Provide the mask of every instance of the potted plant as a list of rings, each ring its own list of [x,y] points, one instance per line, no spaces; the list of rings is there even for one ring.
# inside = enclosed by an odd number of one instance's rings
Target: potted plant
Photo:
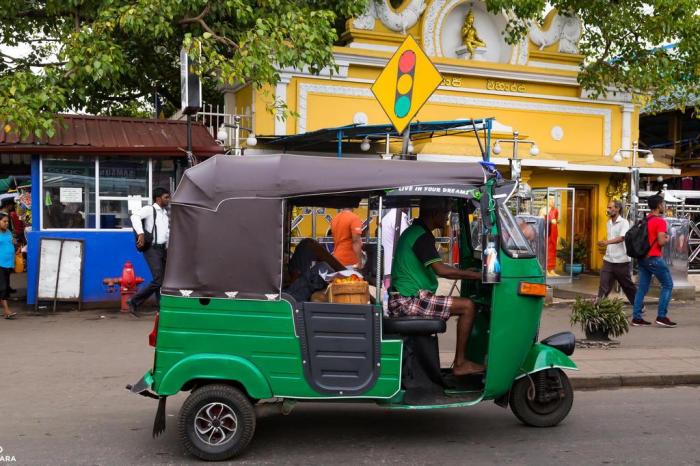
[[[580,324],[582,329],[585,333],[587,340],[608,341],[611,337],[618,337],[628,332],[629,328],[628,321],[623,309],[623,300],[616,298],[612,299],[604,298],[601,300],[586,300],[578,296],[572,308],[570,319],[571,325]]]
[[[579,235],[574,237],[573,252],[573,258],[571,251],[571,243],[566,238],[562,238],[560,242],[560,248],[557,252],[557,257],[564,262],[564,267],[566,272],[575,275],[582,273],[584,268],[583,263],[588,255],[588,244],[585,238]],[[569,261],[573,261],[570,264]]]

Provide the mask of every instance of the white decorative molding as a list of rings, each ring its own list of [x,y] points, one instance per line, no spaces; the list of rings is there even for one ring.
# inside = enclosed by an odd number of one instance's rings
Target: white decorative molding
[[[292,67],[278,68],[281,77],[285,75],[293,76],[298,75],[303,75],[327,77],[331,77],[338,78],[336,77],[346,78],[348,75],[348,70],[350,63],[337,55],[334,55],[335,63],[338,68],[337,72],[329,67],[325,67],[317,74],[311,73],[306,66],[302,69]]]
[[[632,103],[633,97],[631,93],[623,92],[613,87],[607,87],[606,91],[604,92],[603,96],[596,98],[592,97],[593,91],[582,88],[580,95],[582,99],[596,100],[598,101],[602,100],[606,100],[611,102],[631,104]]]
[[[236,291],[227,291],[225,293],[228,298],[235,299],[237,295],[240,292]]]
[[[597,173],[629,173],[629,168],[617,165],[587,164],[576,164],[561,160],[548,160],[533,158],[522,158],[522,166],[548,168],[569,171]],[[417,160],[422,161],[441,162],[464,163],[479,163],[482,159],[480,155],[468,156],[437,154],[417,154]],[[640,168],[640,174],[647,175],[680,175],[680,169],[672,168]],[[510,162],[508,158],[500,157],[491,157],[490,161],[499,166],[508,166]]]
[[[555,113],[561,113],[598,116],[603,118],[603,135],[604,155],[610,155],[611,147],[611,139],[612,111],[609,109],[570,105],[519,101],[490,98],[479,98],[467,96],[434,95],[427,101],[433,103],[455,104],[471,107],[481,106],[480,107]],[[298,129],[300,133],[306,132],[308,109],[308,93],[314,93],[332,95],[373,98],[370,88],[362,87],[353,87],[306,83],[300,83],[298,91],[298,100],[299,112]]]
[[[189,297],[193,292],[193,290],[179,290],[182,296],[187,297]]]
[[[423,51],[429,56],[437,56],[436,49],[436,37],[435,30],[437,23],[436,19],[446,0],[434,0],[427,9],[424,15],[422,33]]]
[[[437,56],[443,56],[444,54],[442,50],[442,28],[445,21],[445,18],[449,12],[461,3],[465,2],[465,0],[451,0],[445,5],[444,1],[433,2],[436,3],[442,3],[443,5],[438,16],[437,20],[437,26],[435,32],[434,40],[435,46],[434,44],[435,51]]]
[[[400,12],[396,12],[389,2],[389,0],[370,0],[363,14],[353,20],[352,26],[356,29],[365,30],[374,30],[376,23],[376,19],[379,19],[383,25],[393,31],[406,34],[406,30],[414,26],[418,21],[426,7],[425,0],[411,0]]]
[[[354,41],[347,45],[350,48],[370,50],[375,51],[379,51],[394,52],[399,48],[396,46],[385,45],[368,43]]]
[[[580,70],[578,65],[569,65],[543,62],[531,60],[526,64],[533,67],[541,68],[561,70],[578,72]]]
[[[553,75],[542,73],[517,70],[497,70],[484,67],[475,66],[468,61],[458,65],[435,63],[436,66],[440,73],[447,74],[488,78],[500,80],[509,80],[530,81],[538,83],[555,84],[577,87],[579,86],[575,76],[567,76]],[[359,56],[352,54],[339,52],[334,54],[336,61],[342,61],[351,65],[368,66],[380,68],[384,68],[388,62],[389,58]]]
[[[553,140],[557,141],[561,141],[563,139],[564,135],[564,129],[559,126],[555,126],[551,128],[550,134]]]
[[[574,16],[567,16],[556,14],[547,30],[543,31],[535,21],[531,22],[530,28],[528,34],[531,41],[541,50],[549,46],[559,42],[558,51],[562,53],[574,54],[578,53],[578,45],[582,32],[582,27],[580,19]]]
[[[525,64],[527,59],[527,41],[525,51],[526,55],[522,61],[517,58],[520,48],[517,46],[511,46],[504,41],[499,31],[508,20],[508,16],[504,13],[498,14],[491,14],[484,5],[483,1],[469,0],[433,0],[428,7],[423,16],[423,26],[421,32],[424,52],[429,56],[450,56],[443,48],[443,34],[448,33],[443,29],[448,22],[448,18],[454,11],[458,7],[463,4],[470,4],[471,9],[477,8],[482,13],[491,17],[491,21],[495,17],[497,23],[502,20],[503,24],[493,24],[498,32],[494,35],[500,43],[499,47],[506,50],[510,49],[510,58],[501,57],[500,59],[488,59],[485,61],[495,61]],[[493,44],[493,42],[486,40],[487,44]]]
[[[291,73],[280,73],[280,81],[276,84],[275,91],[275,105],[281,102],[285,104],[287,103],[287,89],[292,77]],[[275,117],[275,135],[287,135],[286,125],[286,121],[283,117],[284,112],[283,108],[278,108]]]
[[[308,110],[308,94],[313,93],[333,95],[374,98],[370,89],[365,87],[351,87],[320,84],[304,83],[300,83],[298,90],[298,109],[299,113],[298,126],[298,133],[306,133]]]
[[[514,46],[514,48],[510,63],[520,65],[527,65],[529,57],[529,41],[527,37],[524,37],[519,43]]]
[[[629,150],[632,146],[632,118],[634,110],[634,105],[629,104],[625,104],[622,108],[622,138],[621,149],[625,149]]]
[[[352,26],[353,28],[361,30],[372,30],[375,28],[376,18],[376,11],[375,4],[374,0],[370,0],[367,5],[365,11],[359,16],[353,19]]]
[[[472,156],[466,155],[428,154],[417,154],[417,160],[422,161],[441,162],[464,163],[477,163],[482,161],[481,155],[476,155]],[[563,160],[555,160],[532,158],[524,158],[520,159],[523,166],[537,167],[557,169],[563,169],[569,165],[567,161]],[[506,166],[510,164],[510,159],[506,157],[491,157],[490,162],[500,166]]]
[[[380,20],[382,24],[391,30],[405,34],[407,29],[409,29],[415,25],[426,8],[425,0],[410,0],[409,4],[403,8],[401,12],[397,13],[390,4],[388,0],[377,0],[375,5],[377,16]],[[376,0],[370,0],[371,2]]]

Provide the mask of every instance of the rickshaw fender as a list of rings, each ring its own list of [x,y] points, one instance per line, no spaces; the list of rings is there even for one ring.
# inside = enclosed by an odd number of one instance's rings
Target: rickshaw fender
[[[234,356],[215,354],[197,354],[185,358],[180,361],[164,374],[157,386],[157,394],[162,395],[172,395],[180,391],[187,382],[197,379],[208,379],[222,381],[230,381],[240,383],[251,398],[263,399],[272,397],[272,392],[268,382],[258,368],[247,359]]]
[[[542,344],[536,342],[530,350],[519,370],[519,375],[515,378],[517,379],[536,372],[547,369],[554,368],[573,370],[578,370],[577,366],[571,359],[558,349]]]

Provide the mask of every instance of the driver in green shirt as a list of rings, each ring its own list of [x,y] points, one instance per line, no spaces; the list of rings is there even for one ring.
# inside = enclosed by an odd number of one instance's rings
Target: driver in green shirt
[[[451,315],[458,316],[457,329],[457,341],[453,369],[454,375],[459,376],[483,372],[484,366],[466,359],[465,354],[476,312],[474,304],[469,298],[435,295],[438,287],[438,277],[449,279],[460,279],[481,280],[481,273],[470,270],[462,270],[448,265],[443,262],[436,248],[432,230],[444,228],[449,210],[447,200],[443,198],[422,198],[420,205],[420,215],[400,237],[392,266],[391,275],[392,288],[388,305],[390,317],[413,316],[422,316],[448,320]]]

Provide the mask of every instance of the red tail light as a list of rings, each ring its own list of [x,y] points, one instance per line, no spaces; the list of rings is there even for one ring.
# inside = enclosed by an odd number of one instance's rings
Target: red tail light
[[[158,331],[159,315],[160,314],[156,313],[153,328],[148,337],[149,343],[150,346],[155,347],[156,345],[157,335]]]

